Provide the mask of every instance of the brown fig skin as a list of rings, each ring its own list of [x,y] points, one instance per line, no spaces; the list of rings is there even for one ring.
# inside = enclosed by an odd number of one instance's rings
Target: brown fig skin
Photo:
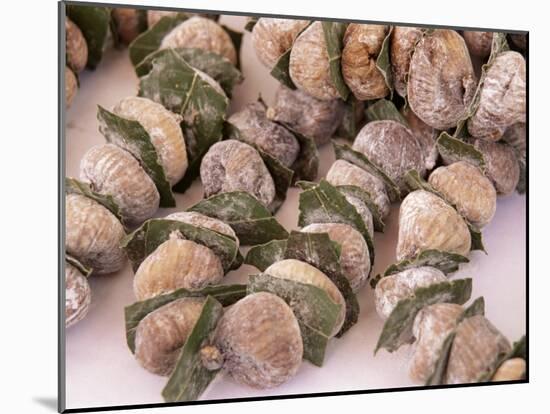
[[[82,71],[86,65],[88,57],[88,47],[85,39],[79,27],[68,18],[65,19],[66,40],[66,53],[67,65],[76,73]]]
[[[65,89],[66,107],[69,108],[78,90],[78,84],[77,79],[73,71],[69,67],[65,67]]]
[[[117,31],[120,41],[125,45],[129,45],[140,33],[140,10],[129,8],[113,8],[111,14],[112,18],[116,24]]]
[[[464,31],[463,36],[466,43],[469,51],[471,55],[480,57],[481,58],[485,58],[489,56],[491,52],[493,36],[493,32],[475,31]]]
[[[456,126],[460,120],[464,118],[474,95],[477,85],[477,81],[469,54],[464,40],[456,31],[435,29],[432,33],[425,34],[415,47],[411,60],[408,77],[407,94],[411,108],[419,118],[432,127],[440,130],[444,130]]]
[[[87,314],[89,310],[91,302],[91,290],[86,276],[81,273],[76,267],[69,263],[65,263],[65,286],[66,290],[65,299],[65,325],[67,328],[75,324],[84,318]]]
[[[407,106],[402,108],[400,111],[405,118],[411,131],[416,138],[422,149],[424,156],[425,163],[424,168],[428,171],[432,170],[435,167],[439,154],[436,142],[440,132],[425,123]]]
[[[423,32],[421,28],[400,26],[395,26],[392,32],[390,42],[390,58],[391,62],[394,86],[397,93],[404,98],[407,94],[407,80],[409,72],[411,58],[415,47],[418,41],[422,38]]]
[[[501,364],[494,374],[491,380],[492,382],[505,381],[515,381],[525,379],[527,366],[526,362],[523,358],[517,357],[516,358],[512,358],[505,361]]]

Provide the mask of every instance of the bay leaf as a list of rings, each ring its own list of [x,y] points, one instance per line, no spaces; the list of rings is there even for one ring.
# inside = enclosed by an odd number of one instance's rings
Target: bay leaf
[[[244,263],[255,267],[263,272],[273,263],[283,260],[287,242],[286,240],[272,240],[272,241],[262,244],[254,246],[249,250],[245,258]]]
[[[291,78],[289,72],[289,66],[291,50],[289,48],[286,52],[281,55],[274,66],[271,70],[270,74],[281,83],[285,86],[293,90],[297,89]]]
[[[200,350],[204,343],[215,328],[224,311],[222,305],[211,296],[208,296],[197,321],[182,349],[177,363],[167,383],[162,392],[162,396],[166,402],[171,402],[194,401],[203,393],[209,384],[214,378],[218,371],[210,371],[203,366],[200,355]]]
[[[442,132],[436,142],[437,148],[440,154],[447,164],[451,164],[460,161],[465,161],[479,168],[483,173],[485,170],[485,161],[482,153],[475,148],[474,146],[459,139],[452,137],[446,132]]]
[[[317,147],[313,138],[304,135],[295,130],[283,122],[272,121],[282,126],[294,135],[300,146],[300,149],[296,160],[291,167],[294,173],[292,179],[292,183],[294,184],[299,180],[315,180],[317,177],[319,169],[319,153]]]
[[[433,249],[421,251],[415,258],[403,260],[388,267],[383,274],[383,276],[387,276],[401,272],[408,269],[426,266],[433,267],[438,269],[447,275],[447,274],[458,271],[460,263],[468,263],[469,259],[461,255]]]
[[[385,99],[379,99],[373,103],[368,105],[366,111],[367,118],[369,122],[375,121],[386,120],[390,120],[398,122],[407,128],[411,128],[410,127],[407,121],[404,117],[398,110],[393,102],[389,100]]]
[[[190,297],[205,297],[210,296],[217,300],[221,305],[226,306],[232,305],[246,295],[247,285],[233,284],[235,285],[211,285],[199,290],[193,291],[181,288],[170,293],[161,295],[145,300],[137,302],[125,307],[124,311],[125,317],[125,324],[127,344],[133,354],[135,351],[135,337],[137,328],[139,324],[147,315],[161,307],[179,299]]]
[[[382,75],[384,79],[386,85],[390,92],[390,100],[393,95],[393,81],[391,64],[390,57],[390,44],[393,27],[390,28],[382,43],[381,48],[376,60],[376,66],[379,71]]]
[[[99,130],[108,142],[112,143],[128,151],[139,161],[141,166],[153,181],[160,195],[160,207],[176,207],[176,202],[164,169],[160,162],[159,156],[148,133],[138,121],[130,120],[119,116],[109,111],[98,105],[98,111],[97,116],[99,123]]]
[[[520,175],[518,183],[516,187],[516,191],[520,194],[525,194],[527,190],[527,182],[528,184],[527,171],[526,162],[521,160],[518,160],[519,165],[520,169]]]
[[[341,98],[346,101],[350,92],[344,80],[341,69],[341,61],[343,45],[343,38],[347,27],[347,23],[326,21],[322,21],[322,26],[329,60],[330,74],[332,83],[337,90]]]
[[[92,268],[89,268],[85,266],[79,261],[75,258],[67,253],[65,253],[65,262],[70,264],[77,268],[80,273],[86,277],[88,277],[92,274],[93,270]]]
[[[344,195],[352,196],[362,201],[367,207],[370,211],[373,218],[373,223],[374,231],[380,232],[384,232],[385,225],[383,221],[382,216],[380,212],[376,203],[372,199],[371,195],[366,191],[356,186],[350,185],[343,185],[335,187]]]
[[[347,100],[344,104],[344,113],[340,124],[336,132],[336,135],[351,141],[353,141],[357,135],[364,120],[362,116],[358,116],[358,106],[362,104],[353,94],[350,94]]]
[[[376,346],[375,353],[382,348],[386,349],[389,352],[393,352],[403,345],[413,341],[412,326],[415,318],[418,312],[424,307],[438,303],[450,303],[463,304],[470,298],[472,286],[472,279],[460,279],[433,284],[429,286],[415,289],[414,294],[410,297],[399,301],[386,321]]]
[[[284,227],[278,222],[268,209],[261,204],[255,197],[245,192],[238,191],[217,194],[201,201],[188,209],[188,211],[194,211],[223,221],[232,227],[239,239],[241,245],[251,245],[262,244],[275,239],[279,240],[288,238],[288,233]]]
[[[123,218],[119,207],[116,202],[111,195],[104,195],[96,192],[92,190],[89,184],[80,181],[74,178],[66,177],[65,180],[65,192],[68,194],[77,194],[82,195],[95,201],[110,211],[119,221],[123,222]]]
[[[497,356],[492,364],[488,367],[486,371],[481,374],[478,379],[478,382],[487,382],[491,381],[495,374],[497,370],[503,363],[509,359],[516,358],[521,358],[525,360],[527,359],[526,337],[522,336],[518,341],[513,344],[511,349],[509,352],[501,354]]]

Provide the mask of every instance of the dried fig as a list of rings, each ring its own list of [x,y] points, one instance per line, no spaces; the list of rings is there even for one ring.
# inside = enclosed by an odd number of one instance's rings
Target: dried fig
[[[344,196],[347,202],[354,206],[357,212],[361,217],[363,221],[367,228],[369,234],[373,239],[374,235],[373,215],[368,206],[363,200],[349,193],[345,193]]]
[[[307,226],[301,229],[302,232],[311,233],[327,233],[331,240],[338,243],[341,249],[340,256],[340,264],[344,275],[349,281],[353,291],[356,292],[363,286],[368,279],[371,267],[370,256],[367,244],[362,235],[350,225],[337,223],[315,223]]]
[[[69,263],[66,263],[65,272],[65,286],[66,290],[65,299],[65,325],[67,328],[75,324],[84,318],[87,314],[89,310],[91,302],[91,290],[86,277],[74,266]]]
[[[250,145],[231,139],[213,144],[204,157],[200,167],[200,174],[206,197],[222,192],[239,191],[245,191],[257,198],[264,206],[268,206],[275,198],[275,188],[273,179],[258,152]]]
[[[494,374],[491,380],[492,382],[501,381],[509,381],[520,380],[525,378],[526,370],[526,362],[523,358],[518,357],[512,358],[505,361],[500,365]]]
[[[66,205],[65,222],[65,229],[66,233],[65,244],[66,251],[84,265],[93,269],[95,274],[105,274],[115,272],[121,269],[126,261],[125,252],[118,246],[125,235],[124,228],[117,218],[107,209],[95,201],[82,195],[76,194],[68,194],[65,198]]]
[[[177,212],[168,215],[164,219],[180,221],[197,227],[208,229],[233,238],[239,247],[239,241],[233,229],[229,225],[222,221],[196,212]]]
[[[526,158],[527,134],[526,127],[526,123],[516,123],[506,129],[502,138],[503,141],[509,144],[516,150],[521,161],[525,162]]]
[[[414,114],[415,113],[407,106],[401,109],[401,113],[407,121],[409,128],[421,146],[425,162],[424,168],[429,171],[435,167],[439,154],[436,143],[439,133],[438,131],[425,123]]]
[[[466,256],[471,246],[470,232],[466,223],[456,210],[439,197],[429,192],[423,190],[419,190],[410,193],[406,196],[401,205],[399,215],[399,229],[396,255],[398,261],[413,257],[425,250],[434,249]]]
[[[79,27],[68,18],[66,17],[65,21],[66,39],[66,61],[70,69],[77,73],[83,70],[86,65],[88,57],[88,47],[85,39]]]
[[[477,84],[476,78],[470,57],[464,40],[456,31],[436,29],[431,33],[425,34],[415,47],[410,63],[407,88],[407,94],[411,108],[420,119],[434,128],[442,130],[456,126],[459,121],[464,118],[474,95]]]
[[[267,18],[263,17],[258,19],[252,31],[252,44],[257,56],[262,63],[271,70],[274,67],[279,59],[287,50],[291,48],[294,41],[298,35],[310,22],[306,20],[302,20],[275,18]]]
[[[411,58],[415,47],[418,41],[422,38],[423,32],[421,28],[400,26],[395,26],[392,32],[390,42],[390,56],[394,87],[398,94],[404,97],[407,93],[407,84]]]
[[[527,47],[527,35],[525,34],[509,34],[509,38],[513,44],[515,46],[522,51],[526,51]]]
[[[257,388],[271,388],[286,382],[296,374],[300,366],[303,354],[303,346],[300,328],[292,310],[282,299],[266,291],[249,295],[237,302],[222,316],[214,333],[213,345],[221,351],[224,362],[224,368],[237,382]]]
[[[130,153],[112,144],[106,144],[93,147],[87,151],[80,163],[80,177],[82,181],[90,184],[93,190],[105,195],[111,195],[120,208],[123,217],[132,223],[139,223],[151,217],[159,207],[160,196],[154,183],[137,161]]]
[[[389,29],[388,26],[369,24],[362,24],[350,23],[347,27],[343,39],[343,43],[341,67],[344,80],[347,85],[358,100],[370,100],[382,98],[389,93],[384,77],[376,65],[377,58],[381,51],[382,45]]]
[[[65,67],[65,89],[66,107],[70,106],[77,92],[78,88],[78,84],[77,79],[74,73],[69,67]]]
[[[491,52],[493,36],[493,32],[475,31],[464,31],[463,36],[469,51],[471,55],[477,56],[481,58],[484,58],[489,56]]]
[[[118,37],[123,44],[128,45],[140,34],[140,12],[138,9],[126,8],[113,8],[111,12],[111,17],[115,24]]]
[[[517,52],[509,51],[499,54],[489,68],[481,86],[479,104],[475,113],[468,121],[468,131],[474,137],[495,141],[501,138],[507,128],[516,123],[526,121],[526,66],[524,57]]]

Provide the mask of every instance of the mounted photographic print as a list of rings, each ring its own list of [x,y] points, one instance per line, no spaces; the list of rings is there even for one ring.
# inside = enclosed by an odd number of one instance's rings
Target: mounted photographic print
[[[527,89],[528,35],[509,28],[439,27],[400,23],[321,19],[298,16],[266,16],[247,13],[69,2],[59,2],[60,58],[60,338],[59,411],[70,412],[303,396],[330,395],[528,381],[527,255]]]

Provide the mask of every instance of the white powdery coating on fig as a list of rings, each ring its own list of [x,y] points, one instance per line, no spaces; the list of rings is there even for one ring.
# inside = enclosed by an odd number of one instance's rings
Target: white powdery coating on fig
[[[329,61],[329,57],[326,45],[322,23],[318,21],[313,23],[296,38],[290,54],[289,69],[289,73],[292,80],[296,86],[317,99],[328,100],[339,98],[339,94],[331,79]]]
[[[422,29],[416,27],[394,26],[390,39],[390,56],[394,87],[398,94],[404,97],[407,92],[407,79],[410,65],[410,61],[416,44],[422,37]]]
[[[252,30],[252,44],[257,56],[262,63],[271,70],[274,67],[279,59],[292,45],[295,39],[298,35],[308,24],[309,20],[302,20],[275,18],[259,18]]]
[[[120,208],[123,217],[132,223],[140,223],[153,216],[159,206],[160,196],[154,183],[136,159],[127,151],[112,144],[106,144],[91,147],[83,157],[80,164],[80,180],[90,184],[93,190],[104,195],[111,195]]]
[[[196,48],[212,52],[227,58],[233,65],[237,65],[237,53],[229,35],[223,28],[214,21],[205,17],[195,16],[184,21],[177,26],[164,37],[161,43],[160,49],[184,47],[185,48]]]
[[[319,100],[298,89],[293,90],[281,84],[276,92],[274,105],[268,109],[267,116],[271,119],[287,124],[296,131],[308,137],[313,138],[317,146],[327,143],[334,134],[341,123],[343,119],[345,111],[345,104],[341,99],[325,100]]]
[[[527,369],[526,362],[523,358],[518,357],[512,358],[505,361],[500,365],[494,374],[491,380],[492,382],[501,381],[511,381],[525,379],[526,367]]]
[[[383,75],[376,65],[376,61],[380,52],[388,30],[388,26],[369,24],[364,24],[350,23],[347,27],[343,39],[343,43],[341,67],[344,80],[347,85],[358,100],[370,100],[382,98],[388,94],[389,90]]]
[[[463,36],[468,48],[470,54],[483,58],[489,56],[491,52],[493,36],[493,32],[475,31],[464,31]]]
[[[66,263],[65,272],[65,325],[67,328],[75,324],[84,318],[87,314],[89,310],[91,302],[91,290],[86,277],[75,267],[69,263]]]
[[[66,49],[67,65],[76,72],[82,71],[86,65],[88,57],[88,49],[86,41],[79,27],[68,18],[65,19],[66,41]]]
[[[114,113],[124,118],[139,122],[148,133],[155,148],[160,158],[160,162],[171,185],[176,184],[184,175],[188,166],[188,162],[185,142],[182,130],[179,124],[181,117],[169,111],[159,104],[148,99],[139,97],[129,97],[120,101],[113,109]]]
[[[490,373],[491,368],[501,355],[505,354],[510,351],[511,347],[507,339],[482,315],[475,315],[464,320],[458,325],[449,356],[446,373],[446,383],[451,384],[470,383],[479,381],[482,375]]]
[[[351,185],[358,187],[368,193],[376,204],[382,217],[387,217],[390,209],[390,202],[383,183],[380,179],[366,171],[344,160],[336,160],[327,173],[326,180],[334,186]]]
[[[191,241],[174,238],[168,240],[163,243],[141,263],[134,276],[134,292],[137,300],[144,300],[182,288],[190,290],[199,290],[209,285],[219,283],[223,277],[224,273],[221,261],[210,248]]]
[[[463,38],[456,32],[452,30],[441,30],[435,29],[432,34],[427,34],[418,42],[411,59],[408,78],[407,94],[411,108],[419,118],[432,127],[442,130],[456,126],[460,119],[464,117],[475,92],[477,81],[467,48]]]
[[[345,199],[355,208],[357,212],[361,217],[363,221],[367,228],[369,234],[373,239],[374,235],[374,231],[373,216],[369,208],[366,203],[364,203],[361,199],[350,194],[344,194]]]
[[[346,311],[346,304],[343,295],[331,279],[318,269],[308,263],[293,259],[286,259],[275,263],[268,267],[264,272],[271,276],[311,285],[315,286],[325,291],[334,303],[341,305],[341,310],[334,327],[331,336],[337,335],[344,323]],[[308,306],[304,302],[302,306]]]
[[[414,257],[424,250],[434,249],[466,256],[470,250],[471,244],[471,239],[468,227],[466,223],[456,210],[439,197],[429,192],[422,190],[417,190],[406,196],[401,205],[399,215],[399,229],[396,253],[398,261]]]
[[[315,223],[307,226],[301,229],[302,232],[311,233],[327,233],[331,240],[338,243],[341,247],[340,260],[340,264],[344,275],[349,281],[353,291],[356,292],[364,285],[368,278],[371,267],[370,256],[367,243],[361,234],[350,225],[337,223]]]
[[[227,236],[235,240],[238,249],[239,245],[239,241],[233,229],[226,223],[218,219],[207,216],[197,212],[177,212],[167,215],[165,219],[178,221],[202,228],[208,229]]]
[[[474,147],[482,153],[485,163],[485,174],[490,179],[496,190],[499,194],[506,195],[511,194],[515,189],[518,184],[520,176],[520,166],[518,162],[518,156],[516,150],[509,145],[501,142],[495,142],[484,140],[474,140]]]
[[[256,388],[272,388],[282,384],[295,376],[301,364],[303,353],[303,344],[298,322],[291,308],[278,296],[265,292],[260,292],[249,295],[237,302],[222,316],[214,333],[213,343],[219,350],[223,356],[225,370],[238,382]]]
[[[436,143],[439,133],[440,132],[428,125],[415,115],[413,111],[408,106],[402,108],[400,112],[405,118],[411,131],[416,138],[422,149],[425,163],[424,168],[429,171],[435,167],[439,154],[439,153]]]
[[[422,176],[425,174],[425,162],[422,148],[416,138],[408,128],[404,127],[401,123],[390,120],[368,122],[359,132],[353,144],[352,148],[356,151],[361,152],[383,171],[397,184],[402,191],[406,191],[407,187],[404,177],[407,172],[414,169]]]
[[[447,280],[446,275],[437,268],[426,266],[415,268],[407,269],[395,274],[384,277],[377,283],[375,290],[375,304],[378,315],[383,319],[387,319],[399,301],[413,296],[415,289],[422,287],[427,287],[433,284],[443,282]]]
[[[416,315],[413,327],[413,334],[416,339],[413,356],[409,363],[409,375],[413,381],[420,383],[425,383],[434,371],[444,341],[456,326],[457,320],[463,311],[463,307],[457,304],[445,303],[438,303],[424,308]]]
[[[200,168],[200,174],[206,197],[224,192],[239,191],[245,191],[257,198],[265,207],[269,206],[275,197],[275,187],[273,179],[259,154],[252,146],[236,140],[230,139],[212,145],[202,160]]]
[[[77,92],[78,88],[78,83],[75,75],[69,67],[65,67],[65,89],[66,105],[68,108],[71,104]]]
[[[126,255],[119,245],[125,234],[124,228],[117,218],[105,207],[93,200],[78,194],[67,194],[66,199],[65,229],[66,233],[65,246],[67,253],[74,257],[84,265],[93,269],[94,274],[104,274],[116,272],[122,268],[126,261]]]
[[[182,348],[200,316],[205,301],[204,297],[186,297],[171,302],[151,312],[140,321],[136,329],[135,338],[135,357],[142,367],[155,374],[163,376],[169,376],[175,367]]]
[[[263,105],[259,102],[255,102],[247,105],[243,110],[235,113],[229,117],[228,122],[238,128],[240,132],[240,136],[245,142],[258,148],[279,161],[285,166],[290,168],[299,156],[300,146],[294,135],[283,127],[270,120],[266,117],[266,111]]]
[[[433,171],[428,180],[432,187],[440,193],[451,203],[457,208],[458,212],[474,225],[482,227],[489,223],[493,217],[496,211],[496,191],[490,180],[483,174],[479,168],[465,161],[460,161],[447,166],[442,166]]]
[[[516,123],[526,121],[526,63],[522,55],[513,51],[507,51],[498,55],[488,70],[481,87],[479,105],[476,112],[468,121],[468,131],[473,137],[496,141],[501,138],[507,128]]]
[[[526,123],[517,123],[507,128],[502,138],[503,141],[511,145],[518,153],[518,157],[521,161],[526,162],[526,152],[527,138]]]

